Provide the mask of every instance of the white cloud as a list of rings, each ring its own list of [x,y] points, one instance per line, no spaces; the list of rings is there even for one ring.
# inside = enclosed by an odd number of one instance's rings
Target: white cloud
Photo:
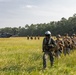
[[[26,5],[27,8],[32,8],[34,6],[30,5]]]
[[[32,5],[27,5],[25,6],[21,7],[23,8],[36,8],[38,6]]]

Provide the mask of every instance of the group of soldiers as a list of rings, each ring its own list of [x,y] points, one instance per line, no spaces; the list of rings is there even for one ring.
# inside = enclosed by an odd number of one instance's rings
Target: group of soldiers
[[[48,55],[50,59],[50,63],[52,67],[53,66],[54,60],[55,57],[60,58],[60,57],[62,53],[66,56],[68,54],[69,55],[71,50],[74,50],[76,47],[76,36],[74,33],[71,37],[67,34],[64,35],[66,36],[62,36],[58,34],[56,37],[56,39],[53,39],[51,35],[51,32],[50,31],[46,31],[45,34],[45,38],[43,40],[43,44],[42,49],[44,53],[43,56],[43,68],[44,70],[46,68],[46,64],[47,56]]]
[[[36,39],[34,40],[38,39],[39,41],[40,37],[38,36],[34,36],[36,37],[31,36],[27,36],[27,40],[32,39],[30,40]]]

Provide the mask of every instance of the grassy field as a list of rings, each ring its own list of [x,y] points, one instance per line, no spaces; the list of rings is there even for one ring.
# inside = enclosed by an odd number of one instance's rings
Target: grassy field
[[[61,58],[59,59],[55,58],[54,65],[53,67],[50,67],[50,61],[48,60],[47,64],[48,62],[47,69],[43,71],[42,70],[42,62],[43,64],[42,57],[43,54],[42,49],[42,39],[44,38],[40,38],[40,40],[28,40],[24,37],[18,37],[20,38],[16,37],[18,38],[0,38],[0,75],[76,75],[76,52],[75,50],[71,52],[71,54],[66,56],[66,57],[62,54]]]

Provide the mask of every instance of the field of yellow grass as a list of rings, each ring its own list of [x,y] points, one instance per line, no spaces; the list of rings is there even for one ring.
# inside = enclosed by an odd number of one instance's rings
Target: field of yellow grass
[[[36,39],[38,40],[27,40],[26,37],[12,37],[10,38],[0,38],[0,75],[76,75],[76,53],[75,49],[74,51],[71,51],[71,54],[66,56],[63,55],[63,53],[60,59],[55,58],[54,65],[53,67],[50,67],[50,62],[49,59],[47,63],[48,63],[47,69],[44,71],[42,71],[42,54],[43,56],[42,47],[42,42],[43,38],[40,38],[40,40]]]

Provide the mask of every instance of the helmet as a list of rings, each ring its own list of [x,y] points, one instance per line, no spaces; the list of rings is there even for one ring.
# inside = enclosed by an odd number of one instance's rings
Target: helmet
[[[68,33],[65,33],[65,36],[68,36]]]
[[[50,31],[46,31],[45,33],[45,37],[46,36],[50,38],[51,34],[51,32]]]
[[[46,35],[51,35],[51,32],[50,31],[46,31],[45,34]]]
[[[61,38],[61,34],[60,36],[59,34],[55,37],[60,38]]]
[[[75,34],[72,35],[75,36]]]

